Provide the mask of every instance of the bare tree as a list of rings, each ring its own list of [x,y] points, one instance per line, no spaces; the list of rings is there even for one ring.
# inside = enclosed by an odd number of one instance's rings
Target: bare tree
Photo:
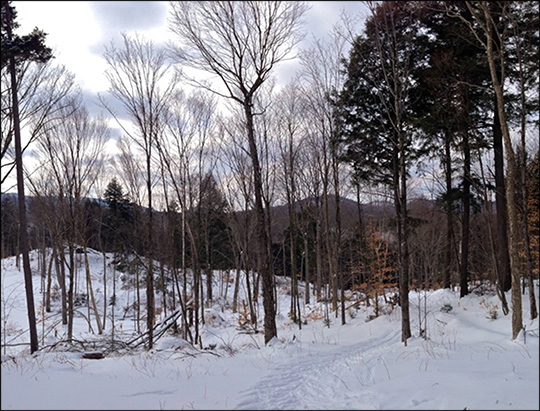
[[[322,198],[315,200],[320,202],[320,214],[318,224],[319,235],[323,233],[328,257],[328,271],[330,287],[332,292],[332,308],[338,317],[338,303],[341,299],[341,322],[345,323],[345,306],[343,282],[343,273],[339,263],[340,259],[342,235],[341,226],[340,198],[342,194],[342,169],[345,165],[340,162],[337,143],[335,145],[334,109],[331,99],[332,93],[343,86],[344,76],[340,66],[350,40],[343,32],[348,23],[344,20],[344,26],[336,26],[330,36],[324,39],[316,39],[312,46],[301,54],[302,62],[301,78],[306,99],[306,107],[311,123],[307,128],[314,147],[313,155],[318,164],[316,181],[320,184],[320,193],[314,194]],[[321,257],[317,256],[318,277],[321,270]],[[331,208],[330,204],[333,197],[335,206]],[[318,254],[322,251],[318,245]]]
[[[111,159],[111,164],[114,171],[118,175],[120,180],[125,184],[127,191],[127,195],[133,202],[139,206],[142,206],[145,197],[141,191],[145,182],[142,182],[140,177],[144,172],[141,167],[141,163],[135,153],[130,141],[129,137],[124,135],[117,142],[117,147],[120,152]]]
[[[110,84],[109,94],[120,102],[133,122],[135,127],[134,131],[130,131],[119,122],[125,132],[144,154],[146,169],[147,207],[148,219],[147,242],[146,246],[147,254],[146,289],[148,349],[153,348],[154,302],[152,218],[153,213],[152,192],[153,182],[155,178],[152,173],[152,158],[156,140],[163,131],[166,121],[165,117],[168,102],[176,84],[175,75],[169,76],[172,71],[164,49],[159,49],[151,42],[138,35],[131,38],[123,33],[123,48],[118,48],[112,43],[106,49],[104,55],[108,68],[105,74]],[[118,115],[112,111],[101,97],[102,103],[118,121]]]
[[[63,66],[54,65],[51,61],[41,64],[35,64],[35,62],[26,61],[20,63],[16,75],[16,81],[18,85],[19,116],[21,129],[26,136],[20,151],[24,153],[44,129],[60,115],[62,108],[69,104],[69,94],[75,90],[74,81],[74,75]],[[2,101],[1,120],[1,136],[0,153],[2,176],[0,183],[4,184],[10,176],[15,166],[13,146],[14,123],[12,106],[10,102],[12,91],[10,86],[11,82],[7,70],[2,70],[1,79],[1,97]]]
[[[61,291],[61,312],[63,325],[67,325],[67,306],[65,282],[58,264],[59,252],[63,243],[63,235],[65,231],[63,228],[64,222],[58,217],[58,205],[55,199],[57,194],[55,181],[55,177],[50,168],[45,167],[41,167],[32,172],[32,177],[29,181],[30,185],[30,192],[34,198],[34,213],[37,213],[40,217],[36,224],[41,227],[43,231],[47,232],[48,240],[48,245],[52,248],[47,275],[47,285],[44,297],[45,303],[45,312],[51,312],[52,267],[54,262],[56,270],[57,283]]]
[[[203,232],[200,209],[204,175],[212,168],[212,164],[206,164],[209,158],[207,145],[211,139],[216,106],[214,97],[199,91],[194,91],[191,95],[187,95],[182,91],[178,91],[169,107],[168,120],[165,134],[157,140],[157,147],[164,170],[166,184],[171,188],[174,201],[179,205],[181,214],[181,242],[182,270],[184,277],[183,293],[178,292],[178,297],[183,297],[183,302],[187,301],[186,233],[189,239],[193,277],[193,283],[191,289],[193,296],[193,309],[188,314],[196,318],[190,320],[195,326],[194,342],[202,345],[199,332],[199,317],[204,321],[203,287],[200,263],[200,257],[202,245],[200,240]],[[193,208],[197,209],[195,221],[191,221],[187,216]],[[184,316],[184,333],[188,332],[187,316]],[[211,281],[212,275],[207,269],[207,281]],[[207,283],[208,299],[212,294]],[[182,310],[186,309],[181,298],[180,303]]]
[[[257,93],[264,82],[268,80],[276,64],[288,57],[294,46],[301,38],[299,31],[300,20],[308,6],[303,2],[259,1],[247,1],[183,2],[171,1],[172,11],[169,28],[179,37],[180,45],[174,48],[177,58],[185,65],[217,77],[225,88],[223,92],[218,88],[199,81],[194,82],[240,104],[244,111],[250,155],[253,165],[253,171],[255,195],[255,205],[259,235],[258,248],[258,271],[262,274],[265,317],[265,344],[278,335],[274,316],[276,311],[273,287],[273,262],[270,253],[270,228],[266,223],[267,219],[263,202],[263,186],[260,161],[255,131],[253,103]]]
[[[100,317],[95,301],[86,253],[87,243],[83,203],[90,193],[103,162],[104,147],[108,139],[108,129],[104,117],[91,118],[86,109],[79,105],[79,100],[74,99],[71,104],[63,109],[63,118],[59,119],[37,139],[42,168],[49,170],[50,175],[53,179],[60,209],[59,216],[66,222],[63,233],[68,246],[69,260],[65,262],[65,254],[62,247],[59,251],[63,264],[67,264],[69,271],[69,286],[67,298],[68,308],[68,339],[72,340],[74,308],[74,297],[76,278],[75,250],[81,244],[84,250],[86,281],[90,301],[95,317],[98,333],[102,332]]]
[[[234,117],[222,118],[220,124],[220,131],[217,135],[223,137],[219,140],[222,156],[221,179],[230,199],[233,210],[229,215],[228,225],[230,229],[236,263],[236,277],[232,307],[234,312],[238,312],[238,294],[240,285],[241,271],[244,269],[249,313],[249,318],[245,318],[256,330],[257,326],[257,314],[254,304],[254,292],[250,275],[255,267],[254,259],[249,246],[255,233],[251,210],[253,206],[253,175],[251,163],[249,156],[249,150],[245,145],[243,136],[245,132],[240,115]]]
[[[509,19],[511,2],[490,2],[486,1],[476,2],[465,2],[465,3],[476,24],[475,26],[458,15],[454,15],[465,23],[485,51],[490,71],[493,89],[496,97],[496,110],[502,133],[507,164],[506,195],[507,203],[510,263],[512,279],[511,283],[512,319],[512,338],[516,339],[523,328],[522,311],[522,303],[520,291],[521,269],[519,253],[519,246],[520,236],[516,202],[517,198],[516,184],[518,177],[517,160],[510,133],[505,105],[505,87],[507,65],[505,49],[508,41],[508,33],[497,24],[498,19]]]
[[[15,22],[16,13],[15,8],[8,2],[2,1],[1,6],[1,39],[2,43],[1,68],[7,67],[10,76],[11,86],[11,102],[15,153],[15,162],[16,168],[20,234],[19,244],[23,260],[23,265],[28,319],[29,323],[30,349],[31,353],[37,351],[38,344],[31,270],[29,256],[29,249],[26,207],[26,200],[24,192],[24,181],[21,134],[19,106],[19,96],[16,77],[17,65],[17,60],[29,60],[45,62],[51,58],[51,50],[44,45],[44,34],[36,29],[28,35],[22,38],[13,34],[13,29],[19,25]]]
[[[518,149],[519,166],[521,173],[521,183],[520,187],[521,193],[523,238],[526,258],[526,271],[529,289],[530,319],[534,320],[538,315],[538,309],[536,302],[534,285],[533,260],[531,249],[531,238],[529,230],[530,218],[527,204],[529,196],[529,180],[527,171],[528,159],[526,140],[528,125],[528,104],[534,104],[536,94],[536,103],[538,99],[538,64],[535,64],[536,60],[535,54],[538,50],[538,44],[535,45],[535,36],[538,32],[538,18],[536,18],[536,29],[533,23],[528,27],[523,24],[519,15],[513,12],[510,16],[512,27],[512,33],[516,38],[514,47],[518,66],[517,82],[519,89],[520,111],[519,119],[520,125],[520,137],[521,143]],[[531,2],[518,4],[523,8],[522,14],[529,12],[538,16],[538,3]]]
[[[123,245],[125,251],[135,251],[140,249],[143,235],[141,210],[145,201],[144,191],[145,187],[144,176],[144,159],[137,150],[139,148],[130,144],[131,138],[125,135],[117,141],[117,147],[121,152],[111,159],[111,163],[113,167],[127,187],[127,195],[132,201],[134,206],[133,213],[134,226],[133,227],[132,240]],[[134,325],[137,332],[140,332],[140,299],[139,265],[136,265],[136,269],[135,273],[136,277],[136,300],[133,304],[136,320]]]

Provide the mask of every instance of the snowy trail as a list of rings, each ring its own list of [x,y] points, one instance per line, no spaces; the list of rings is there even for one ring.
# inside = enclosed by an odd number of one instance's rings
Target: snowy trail
[[[381,353],[388,352],[389,346],[399,342],[400,331],[396,330],[381,338],[376,338],[355,344],[346,349],[337,347],[329,352],[316,352],[304,357],[287,359],[270,369],[268,373],[247,390],[243,392],[243,398],[235,409],[275,409],[377,409],[380,402],[380,394],[371,388],[379,381],[389,379]]]

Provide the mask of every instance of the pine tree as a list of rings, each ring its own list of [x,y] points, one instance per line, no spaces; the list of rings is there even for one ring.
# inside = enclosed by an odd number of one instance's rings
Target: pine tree
[[[102,231],[104,245],[107,249],[111,249],[116,252],[125,251],[130,247],[129,240],[130,233],[132,233],[133,213],[132,205],[127,194],[125,194],[123,188],[115,177],[113,178],[106,187],[103,197],[109,208],[104,220],[104,227]]]
[[[469,260],[470,217],[473,200],[472,188],[474,180],[472,160],[476,151],[489,145],[484,136],[489,135],[489,130],[483,124],[490,124],[486,113],[492,113],[492,93],[487,92],[490,79],[489,70],[483,51],[474,41],[473,36],[447,16],[447,10],[467,16],[466,8],[462,5],[452,3],[430,2],[423,7],[422,22],[425,31],[429,34],[427,46],[428,60],[425,66],[415,72],[415,82],[420,86],[414,89],[419,92],[417,97],[412,99],[415,109],[415,126],[420,128],[430,141],[428,148],[431,156],[440,158],[446,181],[446,189],[441,196],[447,215],[447,231],[445,271],[443,281],[445,287],[450,287],[450,270],[454,233],[454,204],[460,201],[462,214],[461,252],[459,268],[461,297],[468,294]],[[453,184],[454,174],[457,169],[462,169],[461,182],[457,185]],[[459,165],[453,155],[455,151],[462,152],[463,163]]]
[[[114,212],[120,211],[118,210],[129,201],[127,196],[124,192],[123,188],[115,177],[108,184],[104,193],[103,198],[106,202],[111,210]]]
[[[393,193],[398,242],[400,303],[402,314],[402,341],[405,345],[411,335],[409,313],[409,254],[408,237],[409,233],[407,203],[407,182],[411,165],[424,151],[417,144],[413,144],[416,134],[413,125],[413,113],[411,100],[415,95],[413,73],[425,63],[426,53],[422,32],[419,25],[418,6],[413,2],[383,2],[373,7],[371,16],[366,22],[364,32],[354,42],[347,67],[347,80],[336,102],[338,114],[337,119],[338,137],[345,150],[344,160],[350,162],[359,181],[364,181],[371,185],[382,185],[388,187]]]

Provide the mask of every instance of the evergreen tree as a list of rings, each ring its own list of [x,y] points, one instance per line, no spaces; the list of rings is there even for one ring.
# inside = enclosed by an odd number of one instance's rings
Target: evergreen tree
[[[201,263],[208,268],[221,269],[229,268],[231,261],[232,250],[228,240],[231,236],[228,232],[227,217],[226,213],[230,211],[229,205],[221,191],[215,178],[212,173],[208,173],[201,183],[201,189],[202,191],[198,207],[201,211],[207,239],[206,244],[204,248],[206,251],[201,259]]]
[[[226,221],[226,214],[229,208],[228,204],[221,191],[215,178],[212,173],[207,173],[200,181],[198,201],[194,211],[196,220],[193,226],[197,228],[197,247],[200,251],[200,261],[201,268],[205,270],[207,278],[207,296],[208,301],[212,301],[213,297],[213,291],[212,287],[213,279],[213,270],[228,268],[230,263],[229,259],[232,254],[232,250],[230,246],[228,228]]]
[[[113,178],[106,187],[103,197],[108,206],[108,211],[105,216],[104,221],[104,226],[102,232],[104,247],[115,252],[125,252],[131,248],[130,236],[133,231],[133,223],[134,219],[133,212],[133,208],[128,196],[124,192],[123,188],[115,177]]]
[[[125,194],[123,188],[115,177],[108,184],[104,193],[103,198],[111,210],[111,211],[115,212],[123,211],[128,206],[129,202],[129,195]]]
[[[1,3],[1,28],[0,32],[1,42],[1,69],[7,68],[10,63],[11,58],[13,58],[16,66],[24,61],[46,62],[53,57],[51,49],[45,45],[45,41],[46,33],[36,27],[28,34],[20,36],[12,34],[19,26],[16,20],[17,16],[17,12],[11,1],[2,1]]]
[[[10,197],[2,195],[0,211],[1,219],[0,217],[1,229],[1,258],[17,255],[18,251],[18,239],[19,235],[18,230],[19,224],[17,216],[17,204],[16,200]]]
[[[425,35],[422,31],[419,18],[420,7],[415,2],[382,2],[373,7],[371,16],[366,22],[363,34],[357,37],[352,48],[346,70],[347,80],[336,101],[338,138],[345,150],[344,159],[352,164],[356,179],[372,185],[382,185],[391,189],[393,194],[398,243],[400,303],[402,312],[402,342],[406,343],[411,334],[410,328],[408,294],[409,286],[409,257],[408,236],[410,231],[407,207],[407,181],[411,165],[424,153],[419,138],[418,130],[414,126],[413,98],[419,98],[413,74],[426,63]]]
[[[428,39],[426,64],[414,73],[414,81],[419,86],[415,89],[420,95],[414,99],[415,125],[421,129],[427,138],[429,152],[431,156],[440,158],[447,187],[441,196],[447,216],[446,252],[443,282],[445,287],[450,287],[450,268],[452,264],[452,251],[455,235],[455,212],[460,209],[462,222],[459,270],[461,297],[468,294],[470,226],[471,213],[473,204],[473,188],[477,185],[472,166],[475,155],[479,150],[488,146],[489,128],[493,94],[489,92],[490,77],[489,70],[483,51],[476,43],[471,34],[447,15],[448,10],[462,14],[464,19],[472,20],[465,6],[459,3],[449,2],[423,2],[421,17],[423,26]],[[459,184],[453,184],[456,169],[463,170]],[[457,151],[461,153],[459,157],[452,154]]]

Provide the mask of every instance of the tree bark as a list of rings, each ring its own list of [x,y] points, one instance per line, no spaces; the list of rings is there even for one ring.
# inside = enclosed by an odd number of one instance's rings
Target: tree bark
[[[446,231],[445,254],[445,262],[443,274],[443,288],[450,288],[451,284],[452,249],[454,240],[453,237],[453,207],[451,195],[452,189],[452,166],[450,144],[450,136],[448,131],[445,137],[445,155],[444,159],[445,163],[445,171],[446,191],[447,195],[446,202]]]
[[[38,350],[38,341],[34,299],[32,279],[32,273],[30,265],[28,236],[27,225],[26,202],[24,188],[24,181],[22,151],[20,128],[19,107],[17,85],[15,57],[11,56],[9,60],[9,66],[11,85],[11,90],[14,132],[15,154],[18,200],[19,224],[19,246],[23,261],[23,267],[27,308],[27,314],[29,325],[30,342],[31,354]],[[12,39],[12,33],[13,17],[11,13],[11,5],[6,6],[7,20],[7,34],[10,42]]]
[[[398,233],[399,251],[400,267],[399,288],[400,302],[402,318],[401,322],[402,330],[402,342],[407,346],[407,341],[412,335],[410,325],[409,294],[409,262],[410,258],[409,253],[408,228],[407,183],[407,175],[405,161],[405,151],[402,132],[399,132],[399,155],[398,153],[399,162],[398,177],[396,181],[397,198],[396,209],[396,213],[398,221]]]
[[[503,141],[498,110],[495,110],[493,128],[493,144],[494,156],[495,178],[495,191],[496,213],[497,220],[496,229],[498,262],[499,270],[498,269],[499,276],[498,280],[501,286],[503,293],[511,289],[511,277],[510,260],[508,252],[509,248],[508,241],[507,204],[505,191],[504,170]],[[496,107],[497,102],[496,97],[494,102]]]
[[[257,255],[258,271],[262,277],[263,304],[265,314],[264,318],[265,338],[265,345],[273,338],[277,336],[277,329],[275,319],[276,314],[274,290],[273,267],[273,260],[269,250],[271,251],[269,233],[269,227],[266,227],[266,220],[265,211],[263,205],[263,192],[260,162],[255,139],[251,96],[246,96],[243,107],[246,118],[246,122],[250,156],[253,166],[254,189],[255,195],[255,202],[256,224],[259,235],[257,237]]]
[[[465,130],[463,137],[463,147],[462,147],[464,158],[463,191],[462,207],[463,205],[462,223],[461,256],[460,271],[460,298],[469,294],[468,283],[469,279],[468,266],[470,234],[470,204],[471,170],[471,164],[469,138],[468,134]]]
[[[523,328],[522,313],[522,303],[520,289],[521,271],[521,267],[519,255],[519,228],[516,201],[516,187],[517,175],[515,155],[508,126],[505,109],[504,93],[503,89],[504,81],[504,73],[498,74],[494,45],[493,30],[498,28],[492,26],[491,14],[489,8],[489,2],[482,2],[482,6],[486,28],[486,51],[494,90],[496,95],[497,107],[504,145],[507,163],[507,168],[506,193],[507,203],[509,238],[509,249],[511,273],[512,321],[512,338],[516,339]],[[504,44],[500,44],[499,53],[498,57],[501,62],[500,67],[504,69],[504,55],[502,51]]]

